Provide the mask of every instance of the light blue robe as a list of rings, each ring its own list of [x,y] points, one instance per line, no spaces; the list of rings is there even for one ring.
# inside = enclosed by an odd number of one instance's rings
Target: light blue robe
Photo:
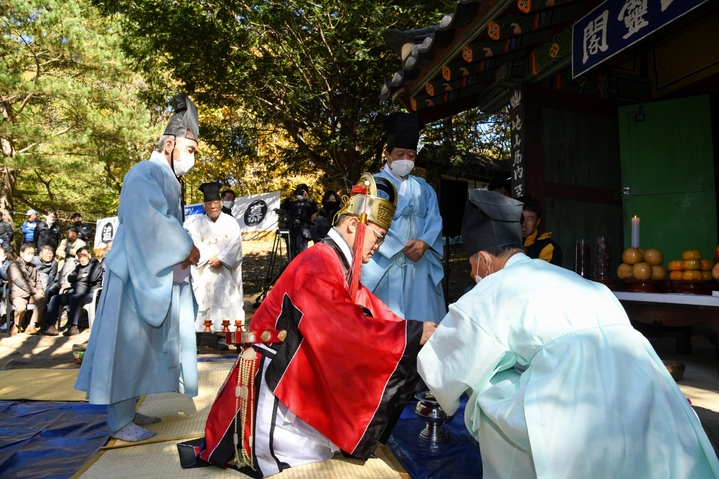
[[[404,196],[398,196],[398,203],[393,220],[384,242],[368,263],[363,266],[362,271],[361,282],[385,303],[395,314],[406,319],[439,322],[446,313],[446,308],[442,286],[444,271],[442,263],[443,250],[442,233],[442,223],[436,194],[424,179],[409,175],[406,180],[406,190]],[[420,239],[430,246],[418,262],[410,261],[401,251],[410,239]],[[399,193],[401,184],[395,177],[384,171],[377,175],[391,180]]]
[[[196,307],[190,282],[173,283],[173,267],[189,256],[193,243],[188,233],[183,229],[179,197],[179,185],[163,155],[155,151],[150,160],[137,164],[125,175],[119,206],[119,225],[112,248],[104,262],[107,274],[86,352],[75,387],[88,393],[89,401],[94,404],[111,404],[148,394],[179,391],[193,398],[198,392],[197,363],[194,325]]]
[[[643,479],[703,479],[719,477],[719,462],[698,418],[648,341],[634,329],[620,303],[604,285],[584,279],[568,270],[519,253],[511,257],[503,269],[488,276],[456,302],[418,356],[418,371],[446,413],[456,413],[462,393],[470,393],[465,413],[465,425],[479,442],[485,479],[549,478],[556,479]]]

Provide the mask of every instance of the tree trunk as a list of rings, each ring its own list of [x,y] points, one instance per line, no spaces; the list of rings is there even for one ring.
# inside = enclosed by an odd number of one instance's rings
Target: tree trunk
[[[14,208],[13,193],[18,171],[14,169],[11,169],[6,166],[3,166],[1,171],[3,176],[0,179],[0,210],[3,214],[5,219],[12,224],[12,215],[14,212]]]

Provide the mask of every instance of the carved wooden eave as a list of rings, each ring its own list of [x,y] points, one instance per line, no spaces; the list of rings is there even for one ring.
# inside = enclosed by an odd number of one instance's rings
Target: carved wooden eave
[[[400,57],[402,67],[381,87],[380,98],[396,101],[410,111],[417,113],[426,124],[473,107],[479,107],[486,112],[497,111],[507,104],[510,92],[522,81],[538,82],[566,68],[571,60],[571,25],[597,4],[597,0],[460,0],[455,11],[445,16],[440,24],[408,31],[386,30],[384,36],[386,43]]]

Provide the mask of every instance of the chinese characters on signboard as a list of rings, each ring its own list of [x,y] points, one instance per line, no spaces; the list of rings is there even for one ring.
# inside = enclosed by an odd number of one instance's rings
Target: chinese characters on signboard
[[[511,179],[512,195],[515,198],[525,195],[525,161],[524,157],[525,145],[524,106],[521,86],[514,90],[510,98],[510,111],[509,109],[511,124],[511,153],[512,175]]]
[[[629,47],[665,25],[680,17],[709,0],[607,0],[574,24],[572,35],[572,72],[574,79],[590,69]]]

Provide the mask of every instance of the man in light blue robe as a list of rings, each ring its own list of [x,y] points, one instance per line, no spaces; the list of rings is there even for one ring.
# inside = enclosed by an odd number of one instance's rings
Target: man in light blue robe
[[[466,426],[479,442],[485,479],[523,479],[536,478],[569,479],[658,479],[703,479],[719,477],[719,462],[698,418],[649,342],[633,328],[619,301],[604,285],[585,279],[570,271],[523,254],[520,223],[522,203],[492,191],[470,190],[461,233],[477,285],[456,302],[418,356],[418,371],[444,410],[454,415],[465,392],[470,395],[464,417]]]
[[[194,324],[197,309],[190,282],[190,266],[198,263],[199,253],[190,236],[183,228],[178,177],[186,174],[193,166],[198,137],[197,110],[187,95],[177,95],[174,99],[175,112],[150,159],[134,166],[124,178],[118,213],[119,225],[112,248],[105,260],[106,277],[88,345],[75,387],[87,393],[90,403],[108,405],[108,424],[112,437],[128,441],[137,441],[151,438],[155,433],[139,426],[161,420],[135,413],[137,399],[142,395],[178,391],[194,398],[198,392],[198,381]]]
[[[436,194],[424,179],[410,175],[414,163],[419,135],[420,123],[416,116],[404,113],[396,113],[384,120],[389,134],[387,148],[384,153],[387,163],[383,171],[375,175],[391,180],[398,192],[398,202],[395,214],[384,243],[368,264],[363,267],[361,281],[397,315],[406,319],[439,322],[447,311],[441,282],[444,276],[443,261],[442,223]]]

